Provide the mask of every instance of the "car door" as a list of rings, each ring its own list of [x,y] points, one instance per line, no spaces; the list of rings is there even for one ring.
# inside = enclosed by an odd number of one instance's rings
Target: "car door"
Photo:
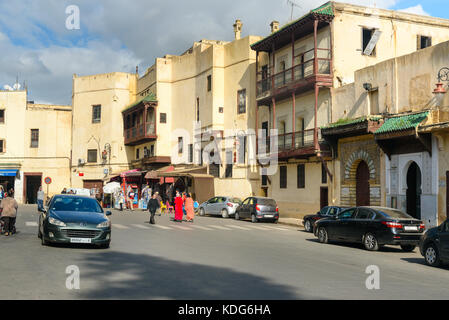
[[[350,241],[350,232],[352,225],[353,227],[353,222],[356,212],[356,208],[353,208],[343,211],[338,215],[336,220],[334,224],[333,225],[333,235],[336,239],[344,241]]]
[[[446,220],[444,224],[443,224],[440,233],[439,231],[440,245],[441,259],[445,260],[449,260],[449,220]]]
[[[243,218],[246,216],[246,213],[245,213],[248,208],[249,203],[250,199],[251,198],[246,198],[248,199],[245,199],[239,207],[238,210],[240,217]]]
[[[375,213],[370,210],[366,208],[358,208],[355,218],[350,220],[348,226],[348,237],[350,241],[361,242],[363,236],[367,233],[371,226],[373,221],[373,217],[375,217]]]
[[[215,203],[216,205],[217,197],[215,197],[208,200],[206,205],[204,207],[206,215],[207,214],[213,214],[213,210]]]
[[[250,218],[253,212],[255,212],[256,199],[255,201],[255,199],[251,197],[247,206],[247,209],[245,211],[245,218]]]

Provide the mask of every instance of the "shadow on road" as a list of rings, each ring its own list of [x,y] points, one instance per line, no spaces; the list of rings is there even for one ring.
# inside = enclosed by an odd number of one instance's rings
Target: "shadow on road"
[[[410,263],[423,265],[428,267],[431,268],[433,267],[427,265],[425,262],[424,257],[420,257],[422,258],[401,258],[401,260],[405,261]],[[449,265],[445,264],[438,266],[437,269],[448,270],[449,270]]]
[[[115,252],[99,252],[99,254],[86,256],[81,270],[82,276],[81,281],[96,282],[96,288],[80,292],[83,299],[144,299],[164,298],[169,299],[252,299],[256,300],[263,299],[276,299],[290,300],[299,298],[290,287],[275,284],[264,278],[247,273],[236,272],[230,269],[176,261],[148,255],[134,254]]]
[[[332,245],[342,247],[353,248],[355,249],[366,250],[363,245],[364,244],[358,243],[350,243],[344,242],[330,241],[328,245]],[[404,252],[401,248],[389,246],[382,246],[379,250],[379,252],[393,253],[397,253]],[[312,242],[319,243],[319,240],[315,238],[311,238],[309,239],[304,239],[307,241]],[[416,251],[420,249],[415,249],[414,252],[418,252]]]

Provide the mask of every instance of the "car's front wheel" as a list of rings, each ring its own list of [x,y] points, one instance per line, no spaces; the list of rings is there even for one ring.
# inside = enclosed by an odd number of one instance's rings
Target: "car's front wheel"
[[[379,246],[378,241],[374,234],[370,233],[367,233],[364,237],[363,243],[366,250],[373,251],[377,251],[379,250]]]
[[[427,265],[428,264],[430,266],[436,267],[440,265],[441,262],[440,259],[438,251],[435,245],[431,244],[427,245],[424,251],[424,257]]]
[[[312,232],[312,225],[310,220],[306,220],[304,226],[306,232]]]
[[[326,228],[322,227],[321,226],[318,230],[318,238],[320,243],[324,243],[327,244],[329,242],[328,235]]]
[[[405,252],[413,252],[416,247],[415,245],[401,245],[401,249]]]

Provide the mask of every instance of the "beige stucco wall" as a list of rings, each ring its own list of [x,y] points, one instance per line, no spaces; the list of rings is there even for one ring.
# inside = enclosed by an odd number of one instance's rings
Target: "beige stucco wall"
[[[72,187],[77,188],[83,187],[83,180],[100,180],[108,177],[104,173],[104,169],[108,169],[109,173],[119,173],[128,169],[130,161],[134,158],[133,150],[126,149],[124,145],[124,137],[123,120],[121,111],[135,100],[136,90],[136,75],[125,73],[111,73],[79,77],[75,75],[73,79],[73,118],[72,165],[76,171],[72,170]],[[92,123],[92,105],[101,105],[101,123]],[[102,164],[101,153],[108,142],[111,146],[110,163]],[[87,163],[87,149],[98,149],[97,163]],[[86,165],[78,166],[78,158],[86,161]],[[78,176],[80,172],[84,173],[83,177]]]

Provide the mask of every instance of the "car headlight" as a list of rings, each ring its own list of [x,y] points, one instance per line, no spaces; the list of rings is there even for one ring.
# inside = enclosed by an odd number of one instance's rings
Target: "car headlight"
[[[110,220],[106,220],[108,221],[105,221],[97,225],[97,228],[106,228],[111,226],[111,224]]]
[[[65,227],[66,225],[65,223],[57,219],[50,217],[49,216],[49,220],[48,220],[50,224],[57,225],[55,226]]]

